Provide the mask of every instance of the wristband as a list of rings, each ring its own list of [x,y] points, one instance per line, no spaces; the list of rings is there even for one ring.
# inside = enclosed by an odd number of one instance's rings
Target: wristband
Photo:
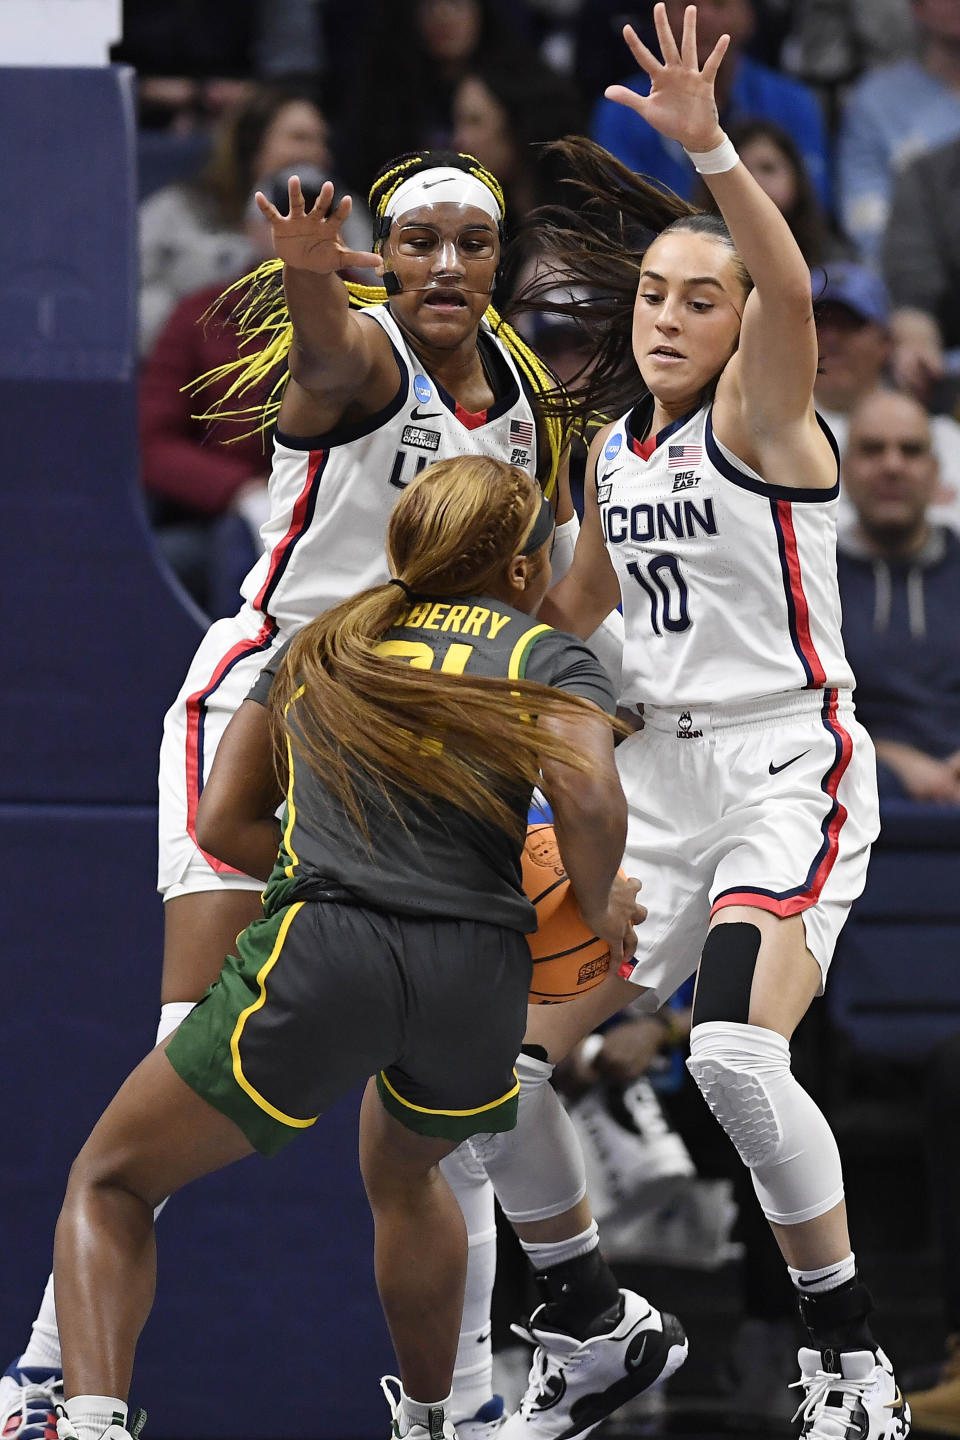
[[[724,173],[734,168],[739,161],[739,155],[733,143],[725,134],[721,143],[712,149],[704,152],[685,151],[698,173],[706,175]]]
[[[600,1034],[593,1033],[584,1038],[580,1046],[580,1058],[583,1064],[591,1067],[604,1046],[604,1037]]]

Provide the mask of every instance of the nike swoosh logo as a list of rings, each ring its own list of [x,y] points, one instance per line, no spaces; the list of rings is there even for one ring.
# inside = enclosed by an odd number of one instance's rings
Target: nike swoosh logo
[[[645,1336],[639,1349],[633,1357],[628,1360],[628,1368],[634,1369],[639,1368],[643,1361],[648,1338]]]
[[[601,478],[599,483],[605,483],[611,476],[620,472],[624,467],[621,465],[613,469],[607,470]]]
[[[903,1407],[904,1402],[902,1392],[898,1385],[896,1396],[894,1402],[887,1402],[884,1407],[893,1410]]]
[[[801,1278],[798,1279],[798,1285],[805,1288],[808,1288],[813,1285],[832,1278],[839,1273],[839,1268],[825,1276],[821,1277],[817,1280],[808,1282]],[[776,773],[773,769],[771,765],[771,773]],[[787,761],[787,766],[794,761]],[[786,766],[781,766],[777,769],[782,769]],[[801,758],[798,756],[793,759]]]
[[[443,412],[422,412],[415,406],[410,413],[411,419],[415,421],[421,421],[434,418],[439,418]]]
[[[771,761],[768,768],[770,775],[775,775],[794,763],[808,753],[810,750],[805,750],[783,764],[775,766]],[[832,1278],[828,1276],[823,1278]]]

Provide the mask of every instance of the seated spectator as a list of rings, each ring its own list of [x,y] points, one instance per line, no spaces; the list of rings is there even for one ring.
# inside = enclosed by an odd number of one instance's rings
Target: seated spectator
[[[140,207],[140,351],[147,353],[173,307],[182,296],[215,282],[227,280],[252,264],[254,252],[243,222],[251,188],[259,177],[286,166],[312,164],[325,171],[331,167],[326,122],[310,89],[281,86],[262,86],[248,103],[226,115],[220,122],[211,159],[194,180],[165,187],[148,197]]]
[[[757,119],[736,123],[729,132],[743,163],[783,214],[808,265],[821,265],[828,259],[837,258],[849,252],[842,241],[834,235],[812,184],[801,154],[791,135],[780,126],[769,120]],[[698,179],[692,200],[703,208],[718,213],[716,203],[702,179]]]
[[[385,157],[421,148],[448,148],[453,132],[452,99],[463,76],[480,65],[496,68],[516,60],[526,49],[515,23],[513,8],[494,0],[414,0],[400,12],[394,0],[369,0],[364,20],[364,43],[355,47],[356,60],[345,93],[341,148],[345,168],[352,181],[366,190]]]
[[[944,348],[960,348],[960,137],[916,157],[898,176],[883,244],[883,269],[895,308],[891,326],[894,340],[893,371],[898,383],[929,403],[931,391],[945,376]]]
[[[948,0],[913,0],[914,15],[920,34],[920,55],[869,71],[847,96],[838,136],[837,169],[837,209],[843,229],[866,261],[878,262],[896,171],[918,153],[960,135],[960,6]]]
[[[851,415],[843,482],[856,513],[856,527],[841,539],[838,556],[844,644],[857,680],[855,698],[858,715],[873,737],[879,761],[881,795],[960,806],[960,628],[960,537],[931,521],[930,506],[938,481],[928,414],[914,398],[897,392],[876,390],[861,400]]]
[[[889,297],[881,279],[870,269],[850,262],[836,261],[814,271],[812,278],[814,309],[820,352],[820,370],[814,390],[817,409],[831,428],[843,455],[846,445],[849,416],[861,399],[876,388],[887,372],[891,353]],[[949,416],[937,415],[929,420],[940,474],[930,518],[960,530],[960,425]],[[853,522],[852,508],[842,490],[839,522],[842,530]]]
[[[704,0],[698,5],[697,40],[700,63],[710,54],[721,34],[728,33],[732,39],[716,78],[716,96],[722,126],[729,131],[731,126],[754,117],[773,120],[794,137],[822,205],[829,205],[827,149],[823,119],[814,95],[804,85],[762,65],[743,52],[757,20],[751,0]],[[697,180],[695,169],[678,143],[667,141],[623,106],[602,98],[593,113],[591,136],[637,173],[656,178],[686,199],[693,194]],[[675,34],[681,33],[686,0],[667,0],[667,12]],[[635,74],[622,82],[641,94],[649,92],[649,78],[644,74]]]
[[[535,60],[520,58],[493,64],[482,63],[463,78],[453,96],[453,148],[474,156],[498,177],[504,190],[508,220],[512,230],[537,204],[562,203],[565,197],[557,191],[564,178],[555,157],[535,147],[540,143],[582,131],[582,109],[577,92],[570,82]]]
[[[212,429],[195,415],[220,401],[229,382],[213,383],[197,398],[185,391],[197,378],[236,358],[236,336],[229,322],[230,307],[209,317],[207,313],[233,275],[184,297],[175,307],[143,369],[140,385],[140,435],[142,482],[150,500],[151,516],[161,551],[192,597],[207,612],[217,608],[217,584],[211,585],[211,557],[220,538],[214,527],[219,518],[232,514],[244,523],[237,525],[232,548],[240,553],[223,588],[240,579],[260,551],[259,528],[268,515],[267,481],[270,469],[269,442],[260,434],[245,434],[249,423],[220,420]],[[245,226],[252,266],[274,254],[270,229],[251,196]],[[292,171],[288,166],[264,180],[260,187],[283,214],[288,210],[287,182]],[[301,166],[297,169],[307,206],[312,205],[327,175],[313,167]],[[365,206],[354,197],[353,218],[366,246],[373,226]],[[232,607],[236,597],[231,593],[226,598]]]

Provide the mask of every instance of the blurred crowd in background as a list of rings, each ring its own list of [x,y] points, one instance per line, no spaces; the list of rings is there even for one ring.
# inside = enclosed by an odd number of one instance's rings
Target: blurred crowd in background
[[[252,198],[259,187],[283,209],[289,174],[299,173],[309,202],[326,178],[354,198],[347,243],[368,250],[372,232],[364,198],[375,172],[392,155],[423,147],[451,147],[474,154],[504,182],[510,234],[539,203],[565,199],[565,176],[543,144],[569,133],[587,133],[634,168],[706,207],[711,200],[682,151],[602,96],[610,82],[644,87],[620,35],[627,21],[654,47],[651,0],[222,0],[125,0],[123,43],[113,56],[138,71],[141,283],[140,311],[142,472],[151,518],[164,553],[199,606],[213,617],[235,611],[239,579],[257,554],[259,526],[266,517],[269,451],[259,435],[232,442],[194,418],[199,403],[183,387],[232,356],[230,328],[203,317],[222,289],[272,253],[269,231]],[[717,80],[722,120],[745,162],[785,215],[810,267],[821,356],[816,401],[843,454],[839,568],[846,644],[857,677],[857,711],[877,742],[883,801],[960,807],[960,372],[960,4],[955,0],[699,0],[698,36],[704,53],[727,31],[732,43]],[[729,1164],[695,1161],[664,1114],[682,1092],[676,1064],[689,996],[674,1003],[675,1030],[640,1016],[604,1041],[607,1090],[595,1090],[598,1072],[581,1054],[564,1079],[591,1168],[591,1189],[612,1258],[680,1254],[707,1268],[727,1255],[736,1206]],[[745,1356],[772,1353],[773,1395],[793,1363],[792,1302],[761,1229],[746,1237],[745,1325],[735,1342]],[[930,1173],[944,1214],[946,1328],[960,1333],[960,1236],[955,1235],[960,1182],[943,1156]],[[938,1127],[960,1119],[960,1043],[953,1041],[930,1059]],[[539,324],[530,337],[558,373],[577,361],[575,337],[561,325]],[[960,1435],[960,1359],[943,1381]],[[667,0],[672,23],[679,26],[683,0]]]

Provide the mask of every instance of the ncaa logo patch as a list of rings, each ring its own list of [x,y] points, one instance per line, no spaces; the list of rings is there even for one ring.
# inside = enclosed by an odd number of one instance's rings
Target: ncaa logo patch
[[[424,403],[430,400],[433,394],[432,387],[426,376],[422,374],[417,374],[414,379],[413,384],[414,393],[417,399],[420,403]]]
[[[610,438],[604,448],[604,456],[608,459],[614,459],[620,451],[622,444],[622,435],[617,433]]]

